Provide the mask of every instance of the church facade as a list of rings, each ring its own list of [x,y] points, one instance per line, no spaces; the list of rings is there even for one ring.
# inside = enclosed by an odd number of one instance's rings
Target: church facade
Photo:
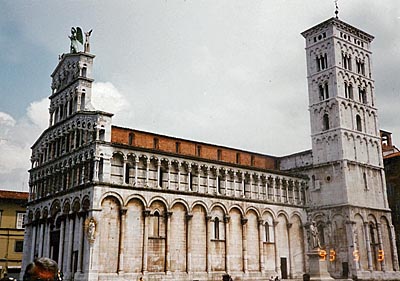
[[[336,18],[331,18],[302,33],[306,40],[306,45],[312,149],[284,157],[276,157],[116,126],[112,124],[112,114],[94,109],[91,105],[92,71],[94,56],[89,53],[88,41],[84,52],[73,52],[62,55],[52,75],[52,92],[50,96],[49,125],[32,147],[30,178],[30,195],[26,219],[23,267],[37,256],[47,256],[57,261],[66,280],[160,280],[220,280],[225,273],[237,280],[268,280],[272,275],[285,279],[300,279],[309,269],[308,251],[317,249],[332,278],[387,279],[400,278],[395,236],[388,207],[372,72],[370,47],[372,36]],[[315,224],[316,232],[313,237],[310,230]]]

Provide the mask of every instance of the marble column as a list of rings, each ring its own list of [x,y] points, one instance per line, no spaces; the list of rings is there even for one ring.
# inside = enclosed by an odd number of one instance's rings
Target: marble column
[[[193,215],[189,213],[186,215],[187,231],[187,254],[187,273],[191,273],[192,271],[192,219]]]
[[[84,242],[84,232],[83,234],[84,228],[83,226],[84,222],[84,213],[80,213],[78,217],[78,237],[79,245],[78,258],[77,271],[79,272],[83,272],[82,267],[83,248]]]
[[[157,164],[157,182],[156,186],[160,188],[162,188],[161,175],[161,161],[162,160],[158,159]]]
[[[129,182],[129,177],[127,180],[126,166],[127,168],[127,160],[125,156],[124,155],[123,164],[123,178],[122,182],[123,180],[122,184],[130,183]]]
[[[249,273],[248,272],[248,259],[247,246],[248,248],[247,241],[247,223],[248,219],[247,218],[243,218],[241,219],[242,229],[242,242],[243,260],[243,269],[245,274]]]
[[[95,181],[99,181],[99,158],[96,157],[94,160],[94,168],[93,179],[91,180]],[[68,180],[67,179],[66,187],[67,189],[68,184]],[[68,176],[68,171],[67,169],[66,176],[67,178]]]
[[[171,268],[171,261],[170,246],[172,237],[171,236],[171,220],[172,212],[166,212],[165,215],[166,222],[167,228],[166,247],[165,256],[166,266],[165,270],[167,274],[170,272]]]
[[[212,228],[212,223],[211,216],[206,216],[206,247],[207,263],[206,267],[207,273],[210,273],[211,271],[211,264],[212,266],[211,259],[211,246]]]
[[[127,209],[125,208],[121,208],[120,213],[120,226],[119,253],[118,272],[119,273],[123,273],[124,271],[124,253],[125,239],[126,219],[126,215]]]
[[[145,186],[148,187],[149,183],[149,169],[150,163],[151,163],[149,158],[147,158],[146,163],[146,177]]]
[[[275,258],[275,269],[276,273],[280,274],[281,269],[280,264],[280,254],[279,249],[277,243],[277,238],[276,240],[277,234],[277,227],[278,221],[274,221],[273,224],[274,240]]]
[[[178,185],[177,190],[181,190],[181,164],[180,161],[177,165],[178,173]]]
[[[390,240],[391,248],[393,259],[393,268],[395,271],[399,271],[399,266],[397,250],[396,241],[396,235],[394,226],[391,223],[390,228]]]
[[[148,246],[148,240],[150,216],[150,210],[146,210],[143,212],[144,218],[144,222],[143,241],[143,246],[142,265],[142,273],[145,274],[148,270]]]
[[[43,250],[44,234],[43,236],[44,229],[44,225],[43,221],[39,221],[40,225],[39,226],[39,240],[38,255],[39,257],[43,256]]]
[[[65,230],[65,221],[64,216],[61,221],[60,230],[60,240],[59,244],[58,261],[58,265],[61,270],[62,270],[63,266],[63,258],[64,248]]]
[[[262,274],[265,270],[264,253],[264,238],[263,240],[264,234],[263,236],[264,230],[264,221],[261,219],[259,219],[258,222],[258,226],[259,226],[258,230],[259,238],[259,255],[260,271]]]
[[[72,257],[73,239],[73,230],[74,220],[72,216],[72,215],[67,218],[69,222],[68,225],[68,237],[66,253],[67,254],[66,257],[65,265],[66,265],[64,273],[66,274],[71,272],[71,261]]]
[[[287,223],[287,232],[288,238],[289,244],[288,242],[289,248],[289,264],[290,262],[289,269],[289,274],[290,278],[294,277],[292,275],[294,271],[294,263],[292,247],[290,241],[291,241],[290,232],[290,228],[292,227],[292,223]]]
[[[168,162],[168,182],[167,189],[171,189],[170,183],[171,181],[171,169],[172,165],[171,162]]]
[[[369,228],[369,224],[368,222],[364,222],[364,230],[366,243],[367,253],[368,266],[368,270],[372,271],[373,270],[372,257],[371,246],[370,235]]]
[[[378,240],[379,246],[379,250],[384,250],[383,243],[382,231],[382,227],[381,223],[377,223]],[[381,267],[382,271],[386,271],[386,263],[384,258],[381,262]]]
[[[33,261],[35,257],[36,241],[37,225],[33,224],[32,225],[32,238],[31,243],[32,247],[30,248],[32,248],[30,254],[30,261]]]
[[[230,226],[229,221],[230,223],[230,217],[226,215],[224,218],[225,228],[225,267],[226,273],[229,273],[231,271],[230,266]]]
[[[138,173],[139,157],[137,156],[135,156],[135,180],[134,185],[137,186],[138,184]]]

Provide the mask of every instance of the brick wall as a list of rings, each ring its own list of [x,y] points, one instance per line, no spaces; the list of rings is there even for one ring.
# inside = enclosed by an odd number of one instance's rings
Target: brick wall
[[[277,158],[272,156],[256,153],[220,146],[177,138],[141,131],[113,126],[112,129],[111,143],[126,145],[130,146],[162,151],[164,152],[186,156],[203,158],[209,160],[218,161],[263,169],[277,170]]]

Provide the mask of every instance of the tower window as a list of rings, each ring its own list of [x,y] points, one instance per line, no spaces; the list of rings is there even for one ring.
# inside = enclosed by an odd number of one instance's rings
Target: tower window
[[[198,145],[196,147],[196,156],[200,157],[201,155],[201,147],[202,146]]]
[[[353,99],[353,88],[351,84],[347,84],[345,81],[345,98]]]
[[[134,133],[130,133],[128,139],[128,143],[129,145],[133,145],[134,143],[135,137]]]
[[[105,139],[105,130],[103,129],[102,128],[99,132],[99,139],[100,141],[104,141]],[[78,140],[77,142],[77,146],[79,146],[79,141],[80,137],[79,130],[77,130],[77,135],[76,139]]]
[[[82,70],[82,77],[86,77],[87,75],[87,67],[83,67]]]
[[[240,154],[241,153],[236,153],[236,164],[240,164],[241,160],[240,157],[241,159]]]
[[[324,87],[321,85],[319,85],[319,99],[320,101],[324,100]]]
[[[253,155],[251,155],[251,166],[254,166],[255,164],[255,156]]]
[[[180,153],[181,151],[181,143],[179,142],[174,143],[176,144],[176,153]]]
[[[159,149],[159,139],[158,138],[154,138],[153,141],[153,148],[155,149]]]
[[[363,61],[359,60],[356,61],[357,73],[362,75],[365,76],[365,63]]]
[[[342,62],[343,68],[351,71],[352,70],[351,61],[351,56],[347,54],[343,53],[342,54]]]
[[[317,56],[316,57],[317,71],[320,71],[326,69],[328,66],[327,58],[327,54],[325,52],[325,54]]]
[[[321,101],[329,98],[329,92],[328,83],[324,83],[323,85],[319,85],[319,100]]]
[[[362,128],[361,119],[360,115],[356,115],[356,127],[357,131],[362,131]]]
[[[365,190],[366,190],[370,189],[368,187],[367,176],[365,172],[364,171],[363,176],[364,186]]]
[[[328,114],[324,114],[323,119],[323,130],[329,130],[329,116]]]
[[[361,88],[359,88],[359,100],[360,102],[365,104],[367,103],[366,90]]]
[[[219,149],[217,151],[217,160],[222,160],[222,151],[223,150]]]

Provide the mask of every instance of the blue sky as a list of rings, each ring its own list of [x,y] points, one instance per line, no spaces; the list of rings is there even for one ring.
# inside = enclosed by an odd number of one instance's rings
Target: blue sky
[[[85,30],[94,29],[91,39],[92,51],[96,56],[94,64],[95,91],[94,98],[96,107],[116,113],[112,123],[122,126],[279,156],[311,148],[310,137],[304,41],[300,33],[312,26],[333,16],[334,0],[255,0],[251,1],[221,0],[203,0],[73,1],[17,1],[2,0],[0,4],[0,65],[0,189],[27,190],[30,147],[47,125],[48,97],[50,93],[50,75],[57,63],[59,55],[69,51],[69,34],[72,26],[80,26]],[[381,128],[394,133],[394,142],[400,139],[399,106],[400,80],[398,76],[400,61],[400,2],[396,0],[361,0],[339,1],[339,18],[377,37],[373,43],[373,75]]]

